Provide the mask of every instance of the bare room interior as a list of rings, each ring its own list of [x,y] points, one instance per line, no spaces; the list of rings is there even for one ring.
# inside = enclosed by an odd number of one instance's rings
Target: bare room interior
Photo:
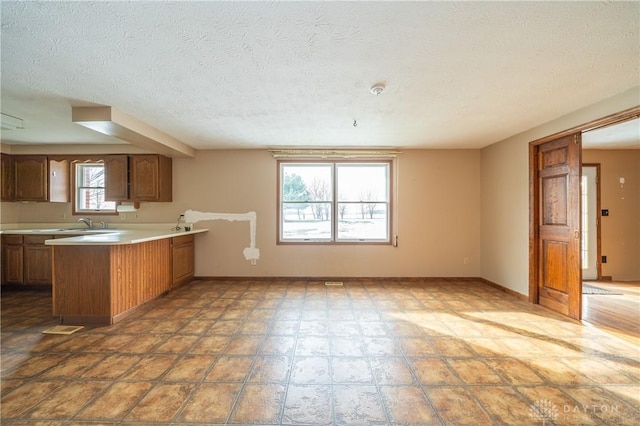
[[[638,424],[640,410],[640,2],[195,2],[1,1],[1,88],[0,319],[0,420],[1,424],[96,425],[347,425]]]

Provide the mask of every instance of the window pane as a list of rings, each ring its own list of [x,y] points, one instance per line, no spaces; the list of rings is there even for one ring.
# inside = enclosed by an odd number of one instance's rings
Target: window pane
[[[373,162],[324,161],[320,162],[290,162],[282,161],[280,165],[280,241],[295,241],[360,242],[364,241],[389,242],[390,226],[389,222],[390,202],[390,181],[391,163],[387,161]]]
[[[78,180],[79,186],[86,187],[104,187],[104,168],[102,165],[86,164],[79,164],[77,170]]]
[[[281,236],[283,240],[331,240],[331,203],[302,202],[300,203],[282,203]]]
[[[332,201],[332,164],[282,164],[282,201]]]
[[[338,201],[356,201],[360,202],[369,201],[389,201],[388,168],[388,164],[376,164],[365,163],[361,164],[337,164],[338,196]]]
[[[338,231],[337,240],[388,240],[388,203],[364,202],[362,203],[356,202],[354,203],[338,203]]]
[[[116,203],[112,201],[105,201],[105,192],[104,188],[105,184],[104,165],[101,163],[78,163],[76,166],[76,206],[75,210],[79,212],[101,211],[112,212],[116,210]]]
[[[86,210],[115,210],[115,202],[111,201],[105,201],[105,193],[104,189],[99,189],[81,188],[77,190],[77,211]]]

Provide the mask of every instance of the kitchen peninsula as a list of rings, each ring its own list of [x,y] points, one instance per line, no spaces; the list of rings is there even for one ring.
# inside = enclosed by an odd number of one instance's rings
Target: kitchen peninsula
[[[171,231],[156,229],[139,230],[106,230],[102,233],[46,240],[45,244],[53,247],[53,314],[59,316],[62,324],[77,325],[100,324],[114,324],[132,313],[141,305],[192,279],[194,272],[194,234],[208,231],[204,229],[185,231]]]

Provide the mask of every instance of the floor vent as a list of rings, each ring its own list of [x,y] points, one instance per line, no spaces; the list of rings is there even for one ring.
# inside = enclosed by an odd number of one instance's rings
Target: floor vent
[[[327,281],[323,284],[325,284],[325,286],[343,286],[343,282],[337,281]]]

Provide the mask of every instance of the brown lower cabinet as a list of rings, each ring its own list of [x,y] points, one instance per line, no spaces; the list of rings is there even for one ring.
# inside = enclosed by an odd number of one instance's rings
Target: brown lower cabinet
[[[137,307],[167,292],[177,285],[187,282],[193,277],[193,234],[133,244],[113,245],[54,245],[53,309],[53,314],[60,316],[62,324],[113,324],[133,313]]]
[[[172,238],[172,263],[173,287],[175,287],[187,283],[193,279],[194,275],[194,235],[186,235]]]
[[[45,240],[53,238],[53,235],[2,235],[2,284],[52,285],[52,249],[44,244]]]

